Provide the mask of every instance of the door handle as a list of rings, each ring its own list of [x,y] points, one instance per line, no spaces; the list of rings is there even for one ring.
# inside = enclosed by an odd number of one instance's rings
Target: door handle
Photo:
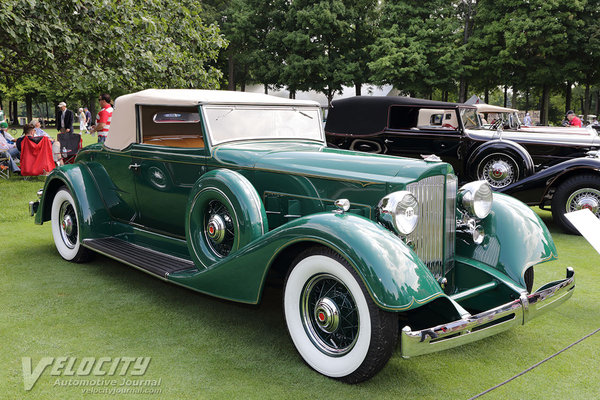
[[[386,143],[391,143],[394,141],[387,139],[385,139],[384,142],[384,143],[388,144]]]
[[[136,163],[132,164],[131,163],[128,167],[131,171],[131,169],[135,169],[135,170],[139,169],[141,165],[140,165]]]

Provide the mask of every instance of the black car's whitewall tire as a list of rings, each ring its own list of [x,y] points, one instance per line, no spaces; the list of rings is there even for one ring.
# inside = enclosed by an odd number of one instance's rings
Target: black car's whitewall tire
[[[355,383],[368,379],[377,373],[387,362],[391,356],[396,345],[398,334],[398,319],[394,313],[384,311],[375,305],[355,271],[349,266],[347,261],[331,250],[318,247],[306,250],[297,257],[292,268],[287,277],[284,292],[284,312],[289,333],[296,348],[306,363],[321,374],[350,383]]]
[[[52,202],[51,215],[51,220],[52,232],[56,248],[61,256],[67,261],[78,262],[86,261],[89,257],[90,251],[82,246],[80,242],[80,226],[77,214],[75,202],[70,192],[66,187],[62,187],[56,194]]]

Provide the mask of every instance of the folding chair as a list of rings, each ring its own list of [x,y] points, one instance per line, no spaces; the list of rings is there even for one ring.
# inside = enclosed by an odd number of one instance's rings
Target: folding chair
[[[6,179],[6,180],[10,179],[10,174],[11,170],[10,161],[11,159],[9,155],[6,151],[1,151],[0,154],[0,178]]]
[[[21,144],[21,163],[20,167],[22,176],[31,176],[46,175],[56,167],[52,155],[52,146],[49,138],[45,136],[39,137],[26,137]]]
[[[82,139],[80,134],[72,133],[60,133],[57,137],[60,145],[62,160],[64,164],[69,164],[73,163],[78,152],[82,147]]]

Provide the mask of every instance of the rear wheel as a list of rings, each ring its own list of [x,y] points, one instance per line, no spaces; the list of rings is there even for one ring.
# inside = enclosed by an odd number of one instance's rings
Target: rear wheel
[[[307,364],[322,374],[349,383],[355,383],[371,378],[385,365],[391,356],[396,345],[398,334],[398,320],[396,314],[382,310],[375,305],[357,274],[344,258],[330,249],[315,247],[305,251],[297,257],[287,277],[284,292],[284,312],[289,333],[298,351]]]
[[[52,202],[51,215],[51,220],[52,232],[56,248],[61,256],[67,261],[78,262],[83,262],[88,260],[91,255],[91,251],[82,246],[80,242],[80,225],[77,216],[75,203],[70,192],[66,187],[62,187],[56,194]]]
[[[570,212],[588,208],[597,218],[600,218],[600,176],[586,174],[588,175],[574,176],[568,179],[559,185],[552,199],[552,211],[554,222],[567,232],[573,234],[579,234],[575,228],[567,219],[564,214]]]

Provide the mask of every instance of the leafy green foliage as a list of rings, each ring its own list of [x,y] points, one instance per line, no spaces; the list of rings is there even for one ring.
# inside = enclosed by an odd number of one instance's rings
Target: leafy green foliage
[[[0,69],[5,77],[7,86],[11,86],[27,75],[35,75],[47,80],[58,92],[67,93],[74,91],[111,91],[118,87],[127,91],[148,87],[198,87],[217,88],[221,72],[211,64],[227,42],[221,35],[216,24],[206,25],[201,18],[201,8],[198,2],[191,0],[181,0],[176,3],[165,0],[67,0],[59,2],[47,0],[5,0],[0,8],[0,24],[4,27],[0,32]]]

